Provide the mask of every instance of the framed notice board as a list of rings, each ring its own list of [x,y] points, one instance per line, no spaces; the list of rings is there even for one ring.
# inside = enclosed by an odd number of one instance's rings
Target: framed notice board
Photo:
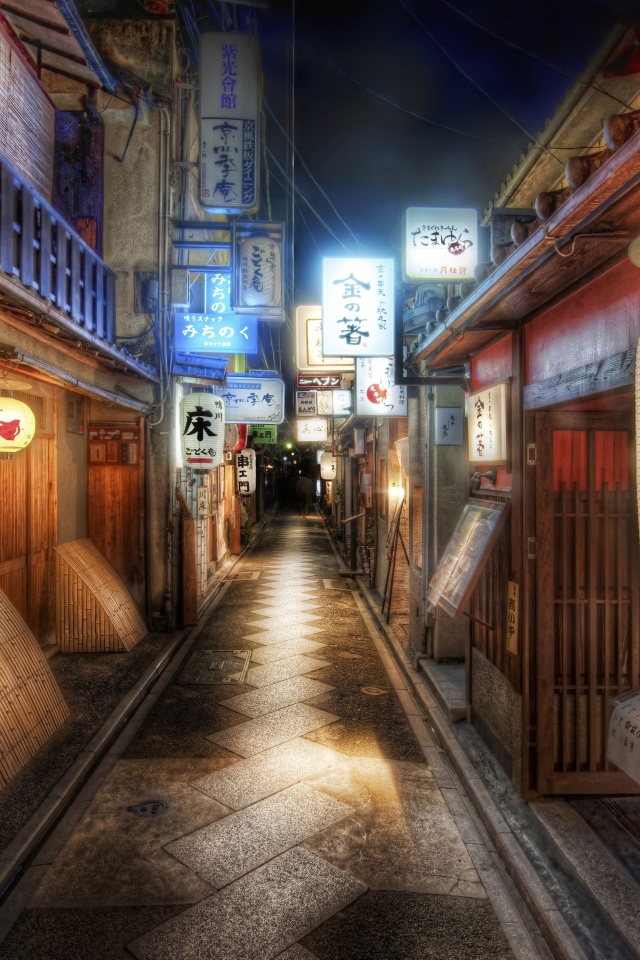
[[[503,526],[509,509],[509,503],[469,499],[466,503],[452,536],[438,565],[427,592],[427,603],[434,607],[438,605],[455,620],[460,619]]]

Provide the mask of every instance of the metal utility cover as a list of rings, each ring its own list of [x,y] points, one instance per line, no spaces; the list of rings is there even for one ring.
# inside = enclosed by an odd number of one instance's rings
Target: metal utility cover
[[[251,650],[209,650],[195,651],[188,661],[179,679],[181,684],[240,684],[244,682],[251,658]]]

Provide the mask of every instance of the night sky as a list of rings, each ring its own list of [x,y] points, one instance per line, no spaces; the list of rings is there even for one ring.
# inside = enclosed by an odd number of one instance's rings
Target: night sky
[[[507,0],[316,0],[295,2],[295,54],[293,71],[290,59],[292,1],[279,0],[258,17],[265,72],[268,160],[275,220],[281,208],[286,142],[269,111],[291,131],[292,74],[295,78],[294,138],[296,149],[295,183],[299,191],[295,209],[295,303],[317,302],[322,256],[379,254],[400,257],[401,217],[407,205],[470,206],[482,213],[512,168],[599,47],[616,20],[640,17],[639,0],[617,0],[555,3],[551,6]],[[458,13],[464,13],[490,31],[555,65],[563,74],[482,31]],[[336,213],[305,169],[305,165],[336,207]],[[306,200],[334,232],[337,240],[322,226]],[[432,36],[424,32],[411,10]],[[476,87],[458,67],[476,81]]]

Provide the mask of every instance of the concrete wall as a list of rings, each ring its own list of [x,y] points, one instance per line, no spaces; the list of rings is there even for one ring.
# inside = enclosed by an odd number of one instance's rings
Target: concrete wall
[[[86,424],[88,420],[89,400],[85,398],[85,433],[81,434],[67,431],[67,406],[69,395],[67,390],[57,389],[57,467],[58,489],[58,544],[87,536],[87,451]],[[72,398],[76,399],[78,395],[74,394]]]

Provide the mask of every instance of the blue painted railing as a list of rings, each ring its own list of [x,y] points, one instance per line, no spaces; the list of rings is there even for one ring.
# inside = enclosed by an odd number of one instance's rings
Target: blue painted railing
[[[79,334],[83,330],[110,345],[115,345],[115,275],[73,229],[0,154],[0,272],[18,280],[26,289],[54,307],[77,325]]]

